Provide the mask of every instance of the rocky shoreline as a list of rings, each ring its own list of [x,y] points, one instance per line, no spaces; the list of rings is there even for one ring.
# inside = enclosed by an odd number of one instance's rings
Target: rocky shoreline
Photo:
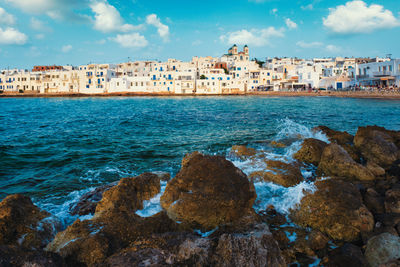
[[[71,214],[88,215],[87,219],[77,220],[64,230],[57,218],[35,206],[28,197],[20,195],[10,195],[0,202],[0,266],[372,266],[400,266],[400,131],[393,131],[375,126],[359,127],[355,136],[320,126],[312,130],[325,134],[329,142],[307,137],[293,156],[295,160],[286,162],[278,159],[263,158],[263,151],[244,146],[233,146],[229,156],[251,163],[263,162],[263,168],[246,174],[225,157],[205,155],[197,152],[186,155],[176,176],[172,178],[166,173],[147,173],[104,186],[86,194],[70,210]],[[311,192],[304,192],[305,196],[288,214],[281,214],[272,204],[255,211],[254,206],[259,205],[254,184],[263,181],[289,188],[304,182],[312,182],[315,189]],[[138,216],[138,211],[143,210],[146,202],[160,195],[161,211],[149,217]],[[271,142],[271,146],[284,148],[289,143]],[[304,168],[312,170],[312,174],[306,177],[301,173]],[[168,181],[165,190],[161,190],[161,183]]]

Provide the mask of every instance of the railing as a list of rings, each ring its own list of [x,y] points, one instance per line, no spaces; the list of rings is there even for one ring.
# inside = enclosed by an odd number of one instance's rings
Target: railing
[[[378,72],[373,72],[373,76],[392,76],[392,71],[380,71]]]

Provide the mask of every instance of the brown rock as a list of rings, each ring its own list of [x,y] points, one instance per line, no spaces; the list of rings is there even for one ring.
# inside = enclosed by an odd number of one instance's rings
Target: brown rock
[[[310,234],[308,239],[309,241],[309,245],[312,250],[319,250],[324,249],[330,240],[329,239],[326,235],[321,232],[317,230],[312,230]]]
[[[33,204],[30,198],[22,195],[8,195],[1,203],[0,201],[0,245],[20,245],[27,248],[37,249],[43,247],[54,237],[56,229],[53,227],[60,227],[59,222],[52,218],[49,213],[41,210]]]
[[[291,216],[294,222],[304,227],[309,227],[317,229],[335,239],[350,242],[358,240],[361,232],[368,232],[373,230],[374,224],[374,220],[373,216],[363,204],[361,195],[358,189],[351,183],[335,179],[319,181],[315,183],[317,190],[314,194],[308,194],[302,199],[299,207],[291,212]]]
[[[252,208],[256,195],[254,187],[248,180],[245,174],[224,158],[219,156],[208,156],[196,153],[185,157],[183,166],[178,174],[168,184],[164,193],[161,198],[161,205],[167,212],[170,218],[174,220],[183,222],[188,225],[195,228],[201,228],[205,230],[210,230],[220,225],[232,222],[240,218],[245,215],[253,212]]]
[[[92,191],[89,192],[85,194],[79,199],[77,203],[72,205],[70,208],[70,213],[73,215],[78,215],[82,216],[83,215],[94,214],[96,209],[97,204],[102,198],[104,192],[108,190],[119,183],[115,182],[102,186],[98,187]]]
[[[364,267],[369,265],[361,250],[362,249],[350,243],[346,243],[346,244],[342,246],[335,249],[329,253],[328,257],[325,258],[323,262],[323,266],[332,267],[352,266],[357,267]]]
[[[150,173],[145,173],[137,177],[121,179],[117,185],[104,192],[102,200],[97,204],[96,211],[96,216],[102,213],[110,211],[115,212],[134,212],[143,209],[143,200],[149,200],[160,192],[161,188],[160,183],[160,179],[157,175]]]
[[[366,166],[367,169],[375,176],[382,176],[382,178],[385,174],[385,169],[384,169],[375,163],[371,162],[368,162]]]
[[[249,176],[252,179],[261,179],[267,182],[272,182],[281,185],[285,187],[290,187],[294,186],[298,184],[304,180],[298,164],[296,163],[287,163],[279,161],[268,160],[264,162],[268,165],[267,166],[265,171],[259,171],[251,173]]]
[[[213,253],[213,266],[219,266],[223,267],[234,266],[245,266],[243,267],[252,266],[286,266],[284,259],[281,254],[278,244],[274,239],[265,224],[261,224],[250,232],[237,234],[223,234],[219,239],[215,250]]]
[[[397,187],[390,190],[386,191],[385,198],[385,209],[387,213],[400,213],[400,187]]]
[[[146,218],[142,218],[134,213],[143,207],[143,200],[148,200],[160,192],[160,184],[159,177],[154,174],[146,173],[134,178],[127,178],[123,179],[115,186],[104,193],[102,199],[97,206],[95,216],[90,220],[83,221],[77,220],[63,232],[58,233],[54,240],[45,248],[49,251],[58,253],[66,259],[73,259],[78,262],[90,265],[100,264],[109,256],[126,247],[132,242],[138,238],[151,236],[153,234],[178,231],[178,225],[167,217],[166,212],[161,212],[153,216]]]
[[[310,138],[308,139],[307,139],[303,142],[302,147],[294,156],[294,158],[300,161],[318,166],[319,163],[321,159],[322,154],[324,150],[327,145],[327,143],[317,139]]]
[[[236,145],[231,148],[230,156],[236,157],[239,158],[243,160],[250,157],[255,155],[256,154],[256,150],[255,149],[240,145]]]
[[[325,148],[323,153],[321,159],[320,163],[318,167],[318,172],[324,174],[328,176],[335,176],[344,177],[353,180],[369,181],[375,179],[374,175],[366,168],[360,164],[356,163],[348,154],[342,147],[336,144],[332,143]]]
[[[365,127],[359,127],[356,135],[354,139],[354,143],[356,147],[361,153],[364,158],[368,161],[373,162],[384,168],[389,168],[399,157],[399,149],[395,144],[395,140],[386,131],[378,127],[370,126]]]
[[[364,197],[364,203],[368,209],[369,210],[374,214],[381,214],[385,212],[384,202],[384,198],[377,193],[373,188],[368,188],[365,193],[363,199]]]
[[[348,144],[352,144],[353,142],[353,136],[347,132],[346,131],[342,132],[334,130],[331,129],[326,126],[319,126],[312,129],[315,131],[320,131],[324,133],[328,138],[331,142],[334,142],[340,145]]]
[[[379,265],[379,267],[400,267],[400,258],[398,259],[392,260],[384,264]]]
[[[283,143],[275,141],[273,141],[269,144],[273,147],[279,148],[283,148],[287,147],[287,145]]]
[[[54,253],[46,252],[39,250],[28,250],[24,248],[13,246],[6,246],[0,245],[0,266],[5,267],[17,266],[30,267],[28,266],[37,267],[64,267],[68,266],[66,262],[58,255]],[[80,266],[71,262],[69,266]]]

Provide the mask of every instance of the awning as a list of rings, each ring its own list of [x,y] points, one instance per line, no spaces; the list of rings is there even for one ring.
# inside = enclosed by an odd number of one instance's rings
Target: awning
[[[381,77],[380,80],[383,81],[391,80],[395,80],[395,77],[391,76],[387,76],[389,77]]]

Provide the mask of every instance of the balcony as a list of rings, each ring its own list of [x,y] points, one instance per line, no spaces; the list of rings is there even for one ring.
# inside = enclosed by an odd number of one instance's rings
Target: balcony
[[[373,72],[373,76],[378,77],[388,76],[392,76],[393,74],[393,72],[391,71],[380,71],[378,72]]]

